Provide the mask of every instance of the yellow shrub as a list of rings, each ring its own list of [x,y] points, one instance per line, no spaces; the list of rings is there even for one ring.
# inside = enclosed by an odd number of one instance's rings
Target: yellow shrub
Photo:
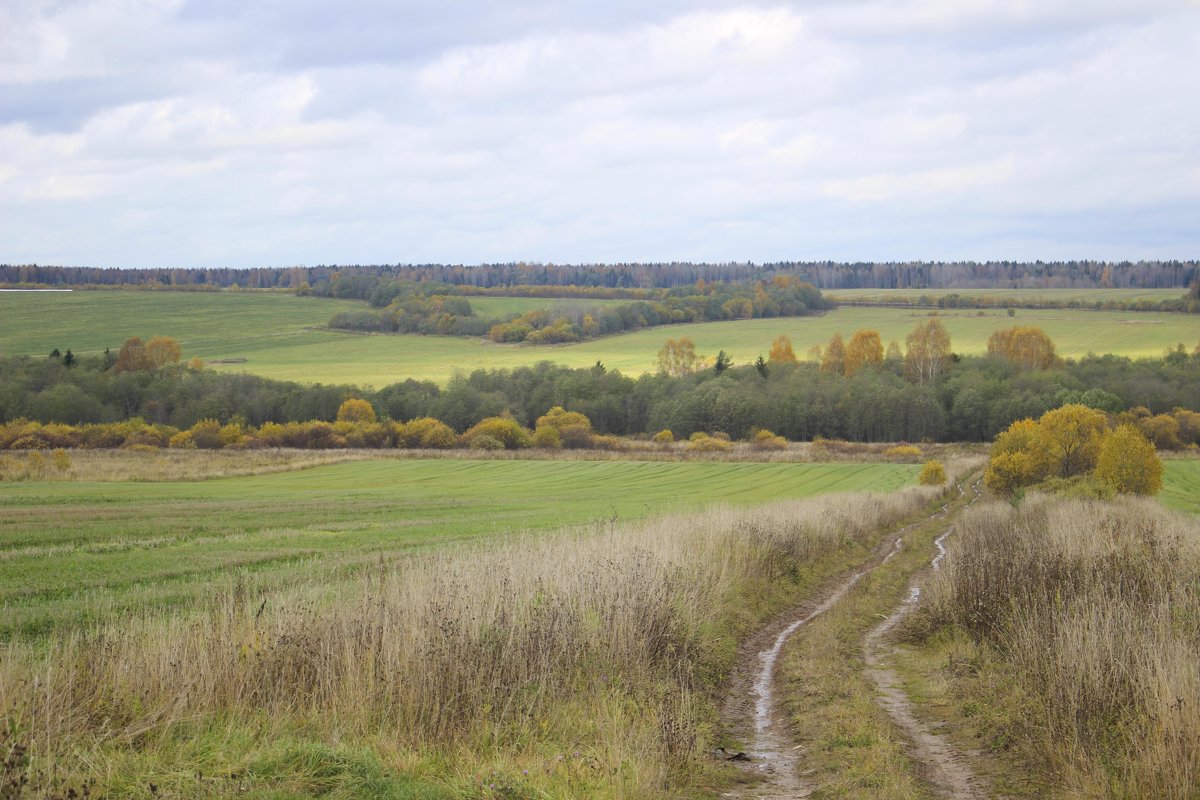
[[[944,467],[938,460],[930,460],[925,464],[918,477],[918,482],[922,485],[935,486],[946,484],[947,478]]]

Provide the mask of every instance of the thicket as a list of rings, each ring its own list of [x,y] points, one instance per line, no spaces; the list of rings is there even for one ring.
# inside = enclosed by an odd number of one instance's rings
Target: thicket
[[[740,441],[761,428],[796,442],[820,437],[856,441],[989,441],[1015,421],[1039,416],[1066,403],[1079,403],[1114,415],[1122,412],[1160,448],[1183,447],[1198,441],[1195,418],[1173,410],[1200,411],[1200,355],[1177,351],[1162,359],[1133,360],[1114,356],[1089,357],[1030,372],[1001,357],[962,357],[922,383],[898,356],[871,363],[852,373],[824,370],[814,363],[771,362],[769,370],[735,365],[719,373],[709,368],[684,375],[648,374],[636,379],[602,367],[572,369],[546,362],[510,370],[481,370],[455,376],[445,388],[428,381],[407,380],[370,393],[351,386],[303,385],[176,364],[142,370],[117,372],[114,357],[82,356],[70,367],[63,360],[22,356],[0,359],[0,422],[29,421],[75,425],[114,423],[139,418],[149,427],[169,426],[181,432],[204,420],[255,428],[274,423],[334,424],[343,401],[354,396],[370,403],[380,421],[436,418],[460,435],[486,418],[508,414],[528,430],[555,405],[585,415],[598,435],[652,435],[667,428],[680,440],[699,432],[723,432]]]
[[[467,298],[451,296],[462,291],[450,286],[389,279],[375,275],[361,275],[348,278],[338,277],[305,290],[311,294],[366,301],[372,307],[338,313],[328,323],[335,328],[384,332],[485,335],[497,342],[544,344],[562,343],[660,325],[751,318],[806,315],[832,307],[813,285],[781,274],[768,281],[731,283],[700,280],[693,285],[645,293],[648,299],[612,306],[589,308],[584,305],[565,305],[561,308],[537,309],[499,321],[475,317]],[[586,287],[564,287],[576,295],[587,295]]]

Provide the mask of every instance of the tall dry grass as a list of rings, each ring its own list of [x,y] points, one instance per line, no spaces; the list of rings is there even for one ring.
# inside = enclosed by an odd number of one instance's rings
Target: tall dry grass
[[[762,451],[745,442],[734,443],[730,452],[709,453],[686,450],[686,442],[665,447],[646,442],[627,440],[628,450],[521,450],[517,451],[364,449],[318,450],[285,449],[233,450],[150,449],[66,450],[68,467],[57,466],[50,451],[0,451],[0,481],[185,481],[286,472],[351,461],[393,459],[552,460],[591,461],[645,461],[662,462],[707,461],[748,463],[873,462],[886,461],[902,463],[912,460],[904,456],[890,457],[883,454],[888,445],[848,444],[834,449],[808,443],[791,443],[785,451]],[[921,446],[931,458],[962,459],[978,455],[982,448],[973,445],[937,444]]]
[[[970,510],[961,521],[958,542],[940,575],[932,583],[913,625],[929,631],[951,624],[965,630],[981,645],[980,664],[992,661],[1023,696],[1021,718],[1007,733],[1028,744],[1072,796],[1132,798],[1196,798],[1200,790],[1200,521],[1167,511],[1151,501],[1089,502],[1032,495],[1019,510],[998,503]]]
[[[258,719],[289,720],[330,740],[385,736],[395,747],[446,752],[536,748],[539,741],[580,741],[595,754],[597,773],[623,787],[612,796],[647,796],[688,772],[711,740],[716,696],[741,634],[782,602],[793,601],[822,564],[834,570],[878,541],[880,529],[919,512],[940,490],[915,488],[888,495],[837,495],[746,510],[726,509],[626,526],[512,540],[500,546],[450,549],[372,571],[352,590],[331,598],[318,587],[298,587],[286,595],[258,596],[232,583],[210,609],[28,644],[12,643],[0,649],[0,716],[23,732],[36,766],[56,765],[65,779],[106,778],[115,768],[104,759],[129,749],[150,749],[182,727],[213,719],[230,726]]]

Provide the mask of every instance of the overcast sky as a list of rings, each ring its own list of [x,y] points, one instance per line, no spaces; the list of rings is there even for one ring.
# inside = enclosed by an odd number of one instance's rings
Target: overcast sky
[[[1200,3],[1196,0],[889,0],[747,4],[679,0],[583,2],[468,0],[93,0],[1,0],[0,5],[0,262],[108,266],[255,266],[329,263],[858,260],[1200,257]]]

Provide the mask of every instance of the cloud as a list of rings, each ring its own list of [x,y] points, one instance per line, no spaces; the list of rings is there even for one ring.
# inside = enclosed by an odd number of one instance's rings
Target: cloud
[[[1200,236],[1193,222],[1200,210],[1200,113],[1189,100],[1200,92],[1200,7],[1194,2],[911,0],[754,5],[711,2],[595,3],[350,2],[332,13],[326,3],[155,0],[12,1],[0,14],[0,259],[118,266],[423,261],[879,258],[1194,257]]]

